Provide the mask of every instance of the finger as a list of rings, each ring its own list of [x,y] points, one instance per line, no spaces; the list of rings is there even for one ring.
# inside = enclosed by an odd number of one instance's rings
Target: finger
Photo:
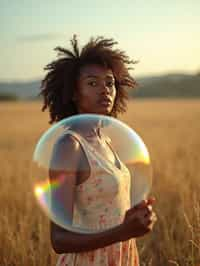
[[[157,219],[156,213],[153,217],[153,219],[156,223]]]
[[[150,213],[152,214],[148,214],[143,217],[147,220],[148,225],[150,223],[155,223],[157,219],[157,218],[155,213]]]
[[[150,225],[152,227],[153,227],[157,220],[157,218],[158,217],[155,216],[151,217],[149,226]]]
[[[150,217],[153,221],[154,220],[158,218],[157,217],[155,213],[152,213]]]
[[[147,211],[148,213],[152,213],[152,205],[147,205]]]
[[[149,197],[147,200],[147,204],[149,205],[150,203],[150,205],[154,204],[156,200],[155,197],[151,196],[153,197]]]
[[[147,205],[151,205],[155,203],[156,200],[155,197],[151,196],[153,197],[150,197],[147,199],[142,200],[141,202],[134,206],[136,207],[133,208],[139,209],[137,208],[142,208]]]
[[[145,215],[143,216],[148,216],[148,217],[152,215],[153,211],[152,210],[152,206],[151,205],[147,205],[145,208],[141,209],[138,210],[138,211],[143,213]]]
[[[134,206],[134,209],[138,209],[143,208],[147,205],[148,201],[146,200],[142,200],[141,202]]]
[[[155,224],[157,219],[155,218],[154,218],[149,225],[149,226],[151,229],[152,230],[154,226],[154,224]]]
[[[148,220],[149,221],[151,217],[152,216],[148,213],[147,212],[147,211],[143,209],[144,210],[139,210],[136,215],[136,219],[137,217],[142,224],[146,224]]]

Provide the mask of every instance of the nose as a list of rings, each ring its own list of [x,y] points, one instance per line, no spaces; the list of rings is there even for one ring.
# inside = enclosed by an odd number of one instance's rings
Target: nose
[[[101,86],[101,94],[110,94],[110,88],[106,85],[105,81]]]

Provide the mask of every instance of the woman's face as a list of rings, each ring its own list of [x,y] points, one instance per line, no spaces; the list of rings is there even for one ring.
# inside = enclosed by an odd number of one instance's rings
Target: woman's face
[[[79,113],[92,113],[105,115],[109,115],[112,111],[116,95],[115,79],[111,70],[95,64],[89,64],[91,65],[86,65],[80,69],[80,75],[77,84],[77,90],[74,99]]]

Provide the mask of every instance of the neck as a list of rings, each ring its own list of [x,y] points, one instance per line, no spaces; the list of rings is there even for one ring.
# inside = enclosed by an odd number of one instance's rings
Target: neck
[[[100,128],[101,130],[102,125],[102,121],[98,116],[90,117],[88,113],[88,117],[86,116],[82,118],[79,119],[81,120],[77,120],[77,121],[73,126],[72,124],[71,129],[81,134],[82,135],[90,137],[100,137],[101,135]]]

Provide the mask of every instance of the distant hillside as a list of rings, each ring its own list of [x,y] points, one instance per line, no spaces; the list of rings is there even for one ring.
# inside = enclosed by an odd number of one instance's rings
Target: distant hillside
[[[168,75],[147,77],[138,78],[136,79],[139,85],[137,89],[133,92],[130,92],[130,96],[139,97],[166,97],[170,98],[177,97],[191,98],[196,97],[200,97],[200,75],[173,74]],[[21,99],[38,99],[38,95],[40,91],[39,86],[40,88],[40,80],[36,80],[31,82],[0,82],[0,94],[7,94],[11,95],[12,94],[16,96]]]
[[[40,81],[38,80],[30,82],[0,82],[0,94],[5,93],[16,95],[18,98],[23,99],[37,99],[40,91],[39,89],[40,85]]]
[[[200,97],[200,75],[196,75],[176,74],[170,74],[168,75],[142,78],[138,78],[137,81],[139,85],[135,92],[132,92],[131,95],[135,97],[166,97],[170,98],[179,97],[187,98]]]

